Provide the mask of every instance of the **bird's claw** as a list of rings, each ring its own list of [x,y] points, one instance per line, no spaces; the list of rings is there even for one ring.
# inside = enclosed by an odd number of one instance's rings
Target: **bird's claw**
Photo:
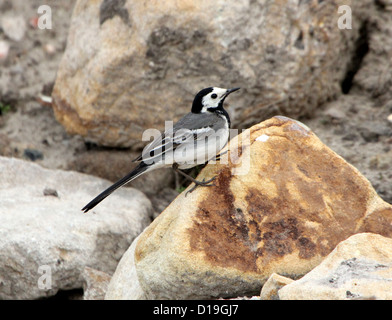
[[[189,194],[187,193],[191,193],[199,186],[207,187],[214,186],[216,185],[214,183],[210,183],[214,181],[216,177],[214,177],[208,180],[206,182],[204,177],[202,181],[198,181],[194,182],[195,184],[190,190],[186,192],[185,197]]]

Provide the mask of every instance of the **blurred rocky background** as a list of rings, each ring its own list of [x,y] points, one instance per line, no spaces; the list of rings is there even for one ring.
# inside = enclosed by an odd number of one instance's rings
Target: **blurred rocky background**
[[[143,130],[150,128],[164,129],[164,120],[176,120],[189,111],[193,96],[203,87],[214,86],[243,88],[227,104],[234,128],[244,129],[276,115],[284,115],[302,121],[330,148],[359,170],[371,183],[380,197],[392,204],[392,0],[278,1],[187,1],[79,0],[65,1],[47,0],[0,0],[0,148],[2,179],[0,183],[0,218],[8,233],[24,234],[27,238],[41,227],[50,234],[61,221],[59,217],[47,220],[47,225],[29,226],[29,198],[36,208],[37,219],[45,219],[45,212],[55,212],[56,201],[61,201],[61,207],[74,208],[65,230],[75,230],[75,226],[91,220],[91,216],[79,217],[79,209],[108,182],[72,172],[66,177],[58,169],[89,174],[112,181],[119,179],[134,167],[131,162],[145,145],[141,141]],[[139,233],[170,204],[183,188],[183,182],[169,170],[159,170],[135,180],[119,197],[118,210],[133,209],[137,218],[137,227],[127,234],[125,226],[130,226],[125,214],[119,218],[105,218],[104,214],[113,210],[109,207],[98,210],[91,228],[76,231],[75,239],[37,238],[34,246],[25,246],[26,238],[15,236],[0,240],[0,255],[4,264],[0,266],[0,295],[4,298],[35,298],[54,295],[65,290],[85,288],[85,299],[94,297],[94,279],[106,278],[93,270],[111,275],[122,255]],[[35,251],[28,266],[30,276],[40,265],[53,264],[64,275],[50,291],[39,291],[29,277],[14,286],[25,263],[24,255]],[[349,5],[352,11],[351,29],[338,29],[338,20],[343,14],[337,12],[340,5]],[[40,29],[38,8],[44,4],[51,8],[52,29]],[[20,212],[20,224],[13,225],[7,217],[12,212]],[[103,257],[110,261],[105,268],[98,261]],[[80,252],[75,243],[89,243]],[[24,205],[19,207],[15,199],[19,194]],[[51,249],[38,244],[49,242],[54,244]],[[35,288],[26,293],[28,284]],[[14,252],[20,252],[20,256],[10,257]],[[24,161],[9,162],[18,157]],[[73,186],[72,181],[86,187]],[[45,250],[53,253],[45,258]],[[104,256],[97,256],[97,247]]]

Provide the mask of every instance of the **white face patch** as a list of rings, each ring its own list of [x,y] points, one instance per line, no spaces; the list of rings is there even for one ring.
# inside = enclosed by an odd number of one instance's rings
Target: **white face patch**
[[[202,112],[207,112],[208,107],[209,108],[217,108],[219,104],[219,103],[226,94],[227,93],[227,89],[225,89],[214,87],[213,91],[203,97],[202,102],[203,107],[201,111]]]

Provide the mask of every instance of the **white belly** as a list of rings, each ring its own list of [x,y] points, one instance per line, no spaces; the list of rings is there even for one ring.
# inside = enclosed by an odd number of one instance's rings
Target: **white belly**
[[[195,144],[184,145],[177,148],[174,153],[174,161],[178,164],[180,169],[186,169],[191,168],[195,166],[203,164],[216,157],[217,154],[224,148],[228,141],[229,135],[229,131],[227,127],[218,131],[213,135],[208,137],[208,140],[205,139],[201,140],[197,140]]]

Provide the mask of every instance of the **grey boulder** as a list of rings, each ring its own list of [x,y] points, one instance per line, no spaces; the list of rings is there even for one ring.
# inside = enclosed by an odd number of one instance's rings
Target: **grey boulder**
[[[83,288],[83,270],[87,266],[112,275],[118,262],[133,240],[151,221],[152,208],[149,200],[142,192],[131,188],[123,188],[116,192],[87,214],[81,213],[81,208],[96,195],[111,184],[107,181],[80,173],[45,169],[36,164],[11,158],[0,157],[0,299],[30,299],[51,296],[64,289]]]

